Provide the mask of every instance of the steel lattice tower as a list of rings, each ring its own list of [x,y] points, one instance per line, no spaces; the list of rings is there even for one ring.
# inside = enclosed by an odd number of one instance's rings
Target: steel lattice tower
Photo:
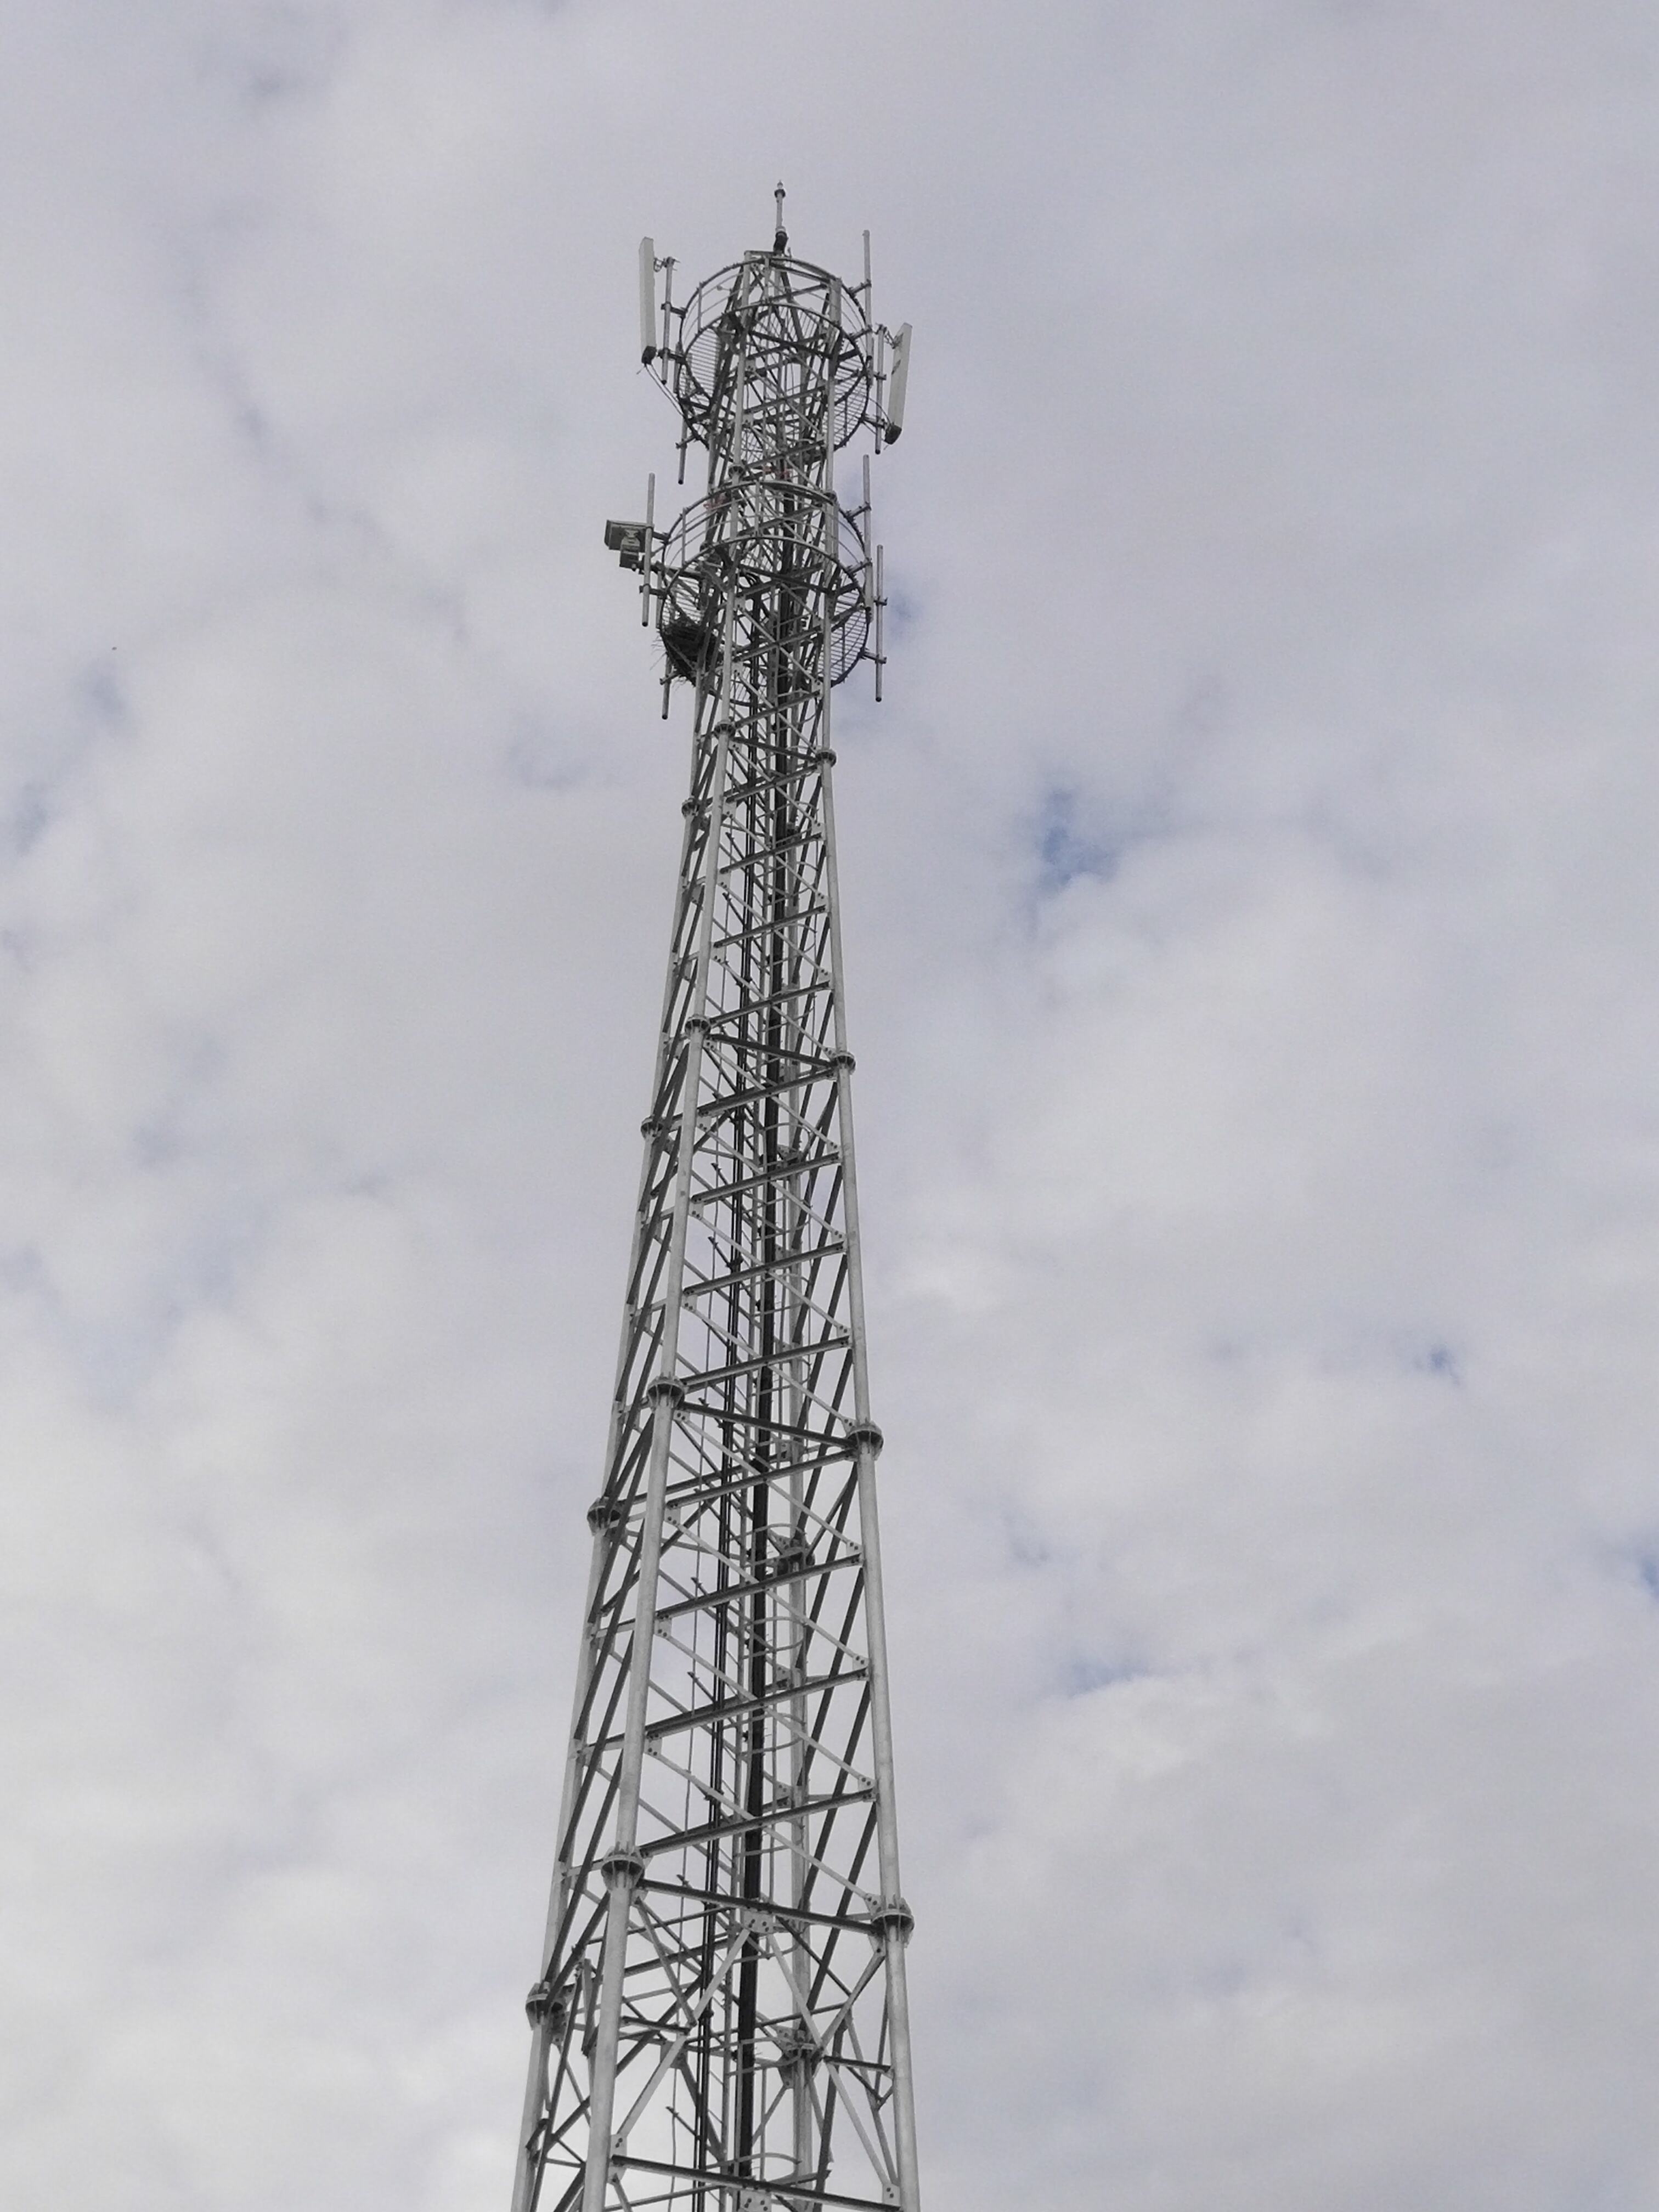
[[[869,459],[858,508],[836,501],[835,454],[867,428],[876,449],[899,435],[910,337],[873,323],[868,263],[858,285],[789,256],[779,187],[776,236],[673,305],[672,266],[641,242],[641,351],[678,404],[682,482],[689,443],[708,449],[708,490],[663,535],[647,521],[606,527],[663,641],[665,716],[677,680],[693,697],[691,782],[603,1489],[588,1517],[594,1540],[543,1967],[527,2002],[533,2035],[514,2212],[760,2212],[768,2206],[919,2207],[905,1972],[911,1917],[900,1888],[874,1467],[881,1443],[868,1398],[829,741],[831,687],[866,659],[881,681],[882,561],[869,550]]]

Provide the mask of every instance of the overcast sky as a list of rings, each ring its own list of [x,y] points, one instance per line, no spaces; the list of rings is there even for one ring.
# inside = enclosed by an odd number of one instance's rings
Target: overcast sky
[[[1659,27],[1650,0],[1093,0],[1028,9],[795,0],[3,0],[0,76],[3,781],[0,783],[0,2200],[55,2212],[504,2212],[678,844],[684,704],[665,726],[636,603],[599,542],[672,477],[673,420],[639,373],[633,252],[641,231],[678,258],[682,286],[769,237],[775,181],[798,250],[854,274],[874,232],[878,310],[916,327],[907,430],[875,471],[896,616],[878,713],[860,683],[836,695],[852,1036],[882,1465],[924,2180],[929,2212],[1650,2212],[1659,2203]]]

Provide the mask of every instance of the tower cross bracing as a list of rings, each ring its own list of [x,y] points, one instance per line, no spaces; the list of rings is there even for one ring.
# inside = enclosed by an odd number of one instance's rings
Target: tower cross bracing
[[[920,2212],[904,1965],[912,1919],[901,1892],[875,1475],[882,1437],[870,1411],[839,915],[830,725],[831,690],[863,660],[883,669],[883,560],[871,546],[868,455],[857,507],[836,498],[836,454],[866,431],[877,452],[901,430],[910,334],[874,322],[868,262],[858,284],[790,256],[779,191],[775,237],[673,304],[672,265],[641,243],[641,353],[679,406],[681,477],[692,445],[707,451],[708,491],[661,534],[653,519],[606,527],[662,642],[665,715],[676,684],[691,696],[691,776],[602,1490],[588,1514],[592,1548],[543,1966],[527,2003],[533,2036],[513,2212],[747,2212],[825,2205]]]

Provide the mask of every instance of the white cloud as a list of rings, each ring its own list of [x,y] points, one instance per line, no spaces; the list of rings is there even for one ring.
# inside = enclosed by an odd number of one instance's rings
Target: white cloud
[[[878,471],[902,618],[888,705],[842,695],[840,787],[928,2202],[1352,2212],[1408,2201],[1460,2212],[1650,2205],[1658,1654],[1651,106],[1658,43],[1647,10],[1310,1],[1054,9],[516,1],[8,9],[0,1103],[6,1974],[3,2194],[19,2204],[447,2209],[503,2203],[670,889],[684,739],[657,720],[650,655],[599,526],[672,473],[672,421],[629,363],[631,254],[640,232],[685,282],[753,242],[781,170],[796,240],[850,266],[868,223],[884,307],[918,332],[904,443]]]

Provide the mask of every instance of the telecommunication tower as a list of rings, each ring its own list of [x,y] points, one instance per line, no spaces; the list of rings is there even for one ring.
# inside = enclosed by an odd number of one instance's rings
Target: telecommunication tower
[[[708,451],[707,494],[659,533],[652,481],[644,522],[606,526],[664,650],[663,714],[678,682],[692,697],[691,781],[603,1487],[588,1516],[593,1543],[547,1935],[527,2008],[533,2035],[513,2212],[751,2212],[823,2205],[920,2212],[905,1972],[911,1917],[900,1887],[875,1473],[882,1438],[869,1407],[832,807],[830,692],[862,660],[883,672],[884,561],[871,542],[868,454],[856,507],[837,501],[835,455],[867,429],[875,451],[901,434],[910,338],[873,320],[867,233],[860,283],[790,256],[780,185],[772,247],[747,252],[675,305],[672,264],[641,243],[641,352],[679,408],[681,482],[690,444]]]

